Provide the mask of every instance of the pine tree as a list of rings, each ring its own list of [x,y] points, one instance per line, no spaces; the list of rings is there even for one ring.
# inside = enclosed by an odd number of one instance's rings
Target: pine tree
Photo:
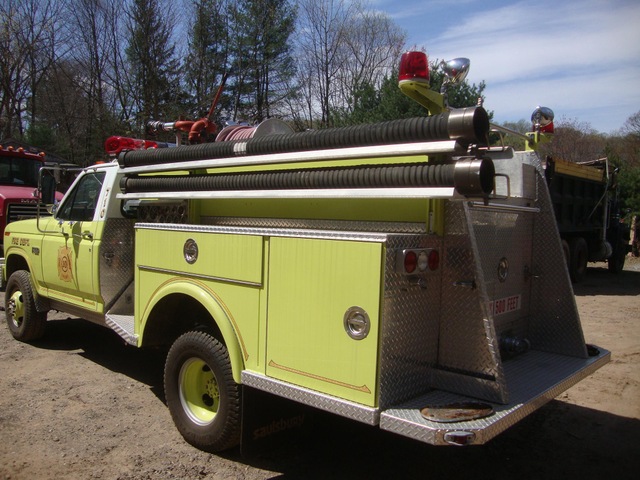
[[[295,73],[290,38],[295,28],[295,9],[288,0],[241,0],[237,2],[236,21],[237,42],[234,51],[234,84],[233,88],[236,102],[236,116],[242,116],[255,122],[259,122],[277,113],[280,103],[289,92],[288,81]]]
[[[178,63],[175,53],[176,48],[173,39],[173,25],[167,20],[171,15],[167,14],[168,6],[161,4],[161,0],[133,0],[128,17],[128,45],[126,53],[133,82],[132,93],[136,107],[136,114],[139,127],[143,127],[147,119],[166,120],[174,120],[180,113],[181,108],[178,103],[181,95],[178,73]]]
[[[230,44],[230,18],[228,10],[228,2],[224,0],[192,0],[193,14],[193,19],[189,28],[189,43],[187,56],[184,68],[188,91],[192,99],[191,117],[198,118],[207,113],[224,76],[229,71]]]

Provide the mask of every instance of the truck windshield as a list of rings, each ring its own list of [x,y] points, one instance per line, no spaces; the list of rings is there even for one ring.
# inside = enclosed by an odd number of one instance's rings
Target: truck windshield
[[[38,177],[39,169],[43,166],[41,161],[18,157],[3,157],[0,157],[0,184],[5,185],[21,185],[32,187],[37,187],[38,183]]]

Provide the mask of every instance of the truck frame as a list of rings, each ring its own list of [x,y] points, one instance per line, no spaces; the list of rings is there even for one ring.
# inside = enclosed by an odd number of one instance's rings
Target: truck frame
[[[243,391],[259,390],[435,445],[483,444],[609,361],[609,351],[585,343],[541,162],[536,153],[488,147],[489,117],[482,107],[452,109],[432,94],[423,95],[424,79],[404,76],[402,87],[430,105],[432,116],[345,128],[329,129],[186,146],[121,152],[115,162],[85,168],[51,217],[12,223],[6,231],[6,321],[17,340],[32,341],[45,334],[47,311],[61,310],[111,328],[131,346],[166,348],[165,395],[174,423],[187,442],[206,451],[224,450],[247,440],[240,434],[244,413]]]

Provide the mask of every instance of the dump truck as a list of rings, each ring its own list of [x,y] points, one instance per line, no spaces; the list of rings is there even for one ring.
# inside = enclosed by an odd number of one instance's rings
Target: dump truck
[[[548,158],[545,163],[545,176],[547,180],[554,212],[557,222],[564,252],[571,278],[575,282],[581,281],[586,274],[588,262],[607,262],[608,269],[613,273],[618,273],[623,270],[626,257],[630,250],[630,228],[622,219],[618,196],[617,173],[606,157],[593,161],[577,163],[560,159]]]
[[[133,348],[165,348],[164,388],[167,406],[177,428],[187,442],[204,451],[220,451],[268,434],[271,429],[247,430],[243,424],[251,412],[245,398],[253,392],[335,414],[433,445],[484,444],[611,360],[609,350],[585,343],[542,165],[536,152],[488,147],[489,117],[484,107],[449,108],[445,95],[428,89],[428,62],[423,52],[408,52],[401,60],[399,83],[403,91],[430,110],[428,116],[364,125],[297,132],[278,132],[168,148],[122,149],[113,162],[88,167],[80,174],[50,218],[13,222],[6,230],[6,321],[15,339],[30,342],[47,334],[47,311],[61,310],[111,329]],[[442,66],[451,84],[462,80],[469,61],[459,58]],[[41,183],[44,191],[50,177],[43,169]]]

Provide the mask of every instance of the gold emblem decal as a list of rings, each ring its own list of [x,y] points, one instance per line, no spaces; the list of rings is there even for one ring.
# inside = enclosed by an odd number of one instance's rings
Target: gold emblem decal
[[[72,263],[72,252],[70,248],[64,246],[59,248],[58,253],[58,275],[61,281],[70,282],[73,280],[73,276],[71,267]]]

